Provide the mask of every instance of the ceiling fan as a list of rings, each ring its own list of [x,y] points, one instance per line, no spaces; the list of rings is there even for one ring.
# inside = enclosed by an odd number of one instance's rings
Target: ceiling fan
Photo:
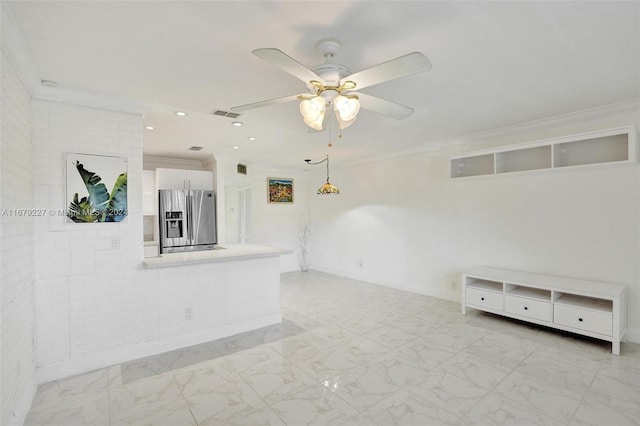
[[[306,83],[308,92],[232,107],[232,111],[241,112],[275,104],[300,100],[300,111],[307,126],[318,131],[323,130],[327,109],[332,107],[337,119],[339,129],[345,129],[355,122],[360,107],[397,119],[406,118],[414,112],[413,108],[363,93],[354,91],[399,78],[430,70],[432,66],[428,58],[420,52],[412,52],[353,74],[347,67],[332,61],[341,44],[337,39],[321,39],[316,45],[316,50],[325,58],[325,62],[310,69],[301,64],[280,50],[273,48],[260,48],[251,52],[256,56],[273,64]]]

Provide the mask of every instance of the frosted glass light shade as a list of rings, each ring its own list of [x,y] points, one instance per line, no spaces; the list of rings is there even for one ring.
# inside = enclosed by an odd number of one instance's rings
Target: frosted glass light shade
[[[300,104],[300,111],[302,115],[305,120],[314,121],[318,120],[318,119],[322,113],[323,116],[326,109],[326,104],[325,99],[321,96],[315,96],[314,98],[302,100]]]
[[[342,95],[338,95],[334,100],[334,109],[339,112],[340,117],[342,121],[350,121],[354,119],[358,113],[360,108],[360,104],[358,98],[348,98]]]
[[[348,121],[344,121],[341,117],[339,111],[335,111],[335,113],[338,123],[338,128],[341,130],[345,129],[349,127],[356,121],[358,117],[357,116],[352,119]]]
[[[304,123],[308,126],[314,129],[319,131],[323,130],[323,127],[322,127],[324,119],[325,113],[323,110],[319,115],[317,119],[313,120],[304,119]]]

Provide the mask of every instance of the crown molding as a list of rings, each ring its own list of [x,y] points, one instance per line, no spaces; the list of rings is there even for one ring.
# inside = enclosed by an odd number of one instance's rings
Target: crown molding
[[[151,109],[151,105],[146,103],[131,99],[73,89],[60,87],[51,88],[42,86],[40,74],[35,63],[31,52],[23,37],[13,16],[5,5],[0,2],[0,8],[1,48],[6,58],[11,64],[30,96],[37,99],[74,104],[84,106],[121,112],[144,115]]]
[[[48,101],[61,102],[95,108],[120,112],[136,114],[144,116],[150,111],[151,105],[131,99],[101,94],[78,90],[63,88],[52,88],[39,86],[35,92],[31,94],[33,98]]]
[[[640,98],[633,98],[627,100],[598,106],[573,112],[558,115],[504,127],[476,133],[452,140],[445,143],[446,147],[451,147],[475,142],[501,138],[524,133],[553,128],[565,127],[629,112],[636,112],[640,115]]]
[[[484,141],[484,142],[520,134],[524,134],[541,130],[559,128],[587,122],[620,114],[635,112],[638,116],[636,123],[625,123],[632,125],[640,124],[640,97],[586,109],[505,127],[476,133],[457,138],[426,143],[423,147],[389,153],[376,156],[372,156],[339,164],[343,167],[349,167],[372,162],[389,160],[401,157],[430,153],[435,154],[440,151]]]

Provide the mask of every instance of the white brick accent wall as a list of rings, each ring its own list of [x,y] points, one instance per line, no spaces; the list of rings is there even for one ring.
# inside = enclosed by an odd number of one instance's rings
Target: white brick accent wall
[[[34,309],[33,292],[34,270],[34,221],[39,219],[29,215],[26,209],[32,209],[32,172],[31,117],[30,97],[3,51],[1,63],[1,85],[0,108],[1,112],[0,165],[0,318],[1,377],[0,388],[1,412],[0,425],[21,425],[26,415],[36,388],[34,334]]]
[[[65,365],[91,354],[153,337],[140,324],[147,324],[155,318],[155,306],[147,307],[145,294],[149,284],[133,277],[140,268],[143,256],[141,200],[142,188],[142,147],[141,116],[43,100],[33,100],[34,202],[39,207],[58,212],[66,210],[66,153],[76,153],[122,157],[128,159],[128,217],[120,223],[86,224],[68,223],[63,214],[49,215],[36,223],[36,241],[35,254],[36,266],[37,358],[38,366]]]

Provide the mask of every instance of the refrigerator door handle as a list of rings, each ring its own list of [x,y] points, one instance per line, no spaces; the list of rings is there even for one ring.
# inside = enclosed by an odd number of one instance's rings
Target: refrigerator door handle
[[[192,199],[190,194],[187,190],[185,200],[186,198],[187,221],[187,238],[189,242],[189,244],[193,244],[192,227],[193,222],[192,217]]]

